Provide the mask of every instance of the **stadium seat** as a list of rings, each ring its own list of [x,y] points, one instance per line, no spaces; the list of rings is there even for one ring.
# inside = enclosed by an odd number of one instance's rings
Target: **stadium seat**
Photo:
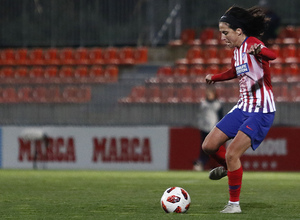
[[[146,90],[145,86],[141,86],[141,85],[139,86],[134,86],[131,90],[129,97],[129,102],[136,103],[145,103],[146,101]]]
[[[49,48],[45,50],[45,65],[58,65],[60,64],[59,53],[57,48]]]
[[[16,64],[19,65],[27,65],[31,62],[29,62],[28,52],[27,48],[19,48],[21,49],[17,49],[15,52],[15,56]]]
[[[203,64],[204,62],[202,48],[198,46],[193,46],[188,50],[185,58],[183,58],[176,60],[176,65],[180,65],[197,64]]]
[[[89,60],[89,56],[88,49],[84,47],[81,47],[74,50],[74,64],[77,65],[86,65],[90,64]]]
[[[3,91],[3,102],[12,103],[17,103],[18,101],[17,93],[15,88],[13,87],[6,87]]]
[[[150,79],[150,82],[155,83],[172,83],[174,82],[173,73],[173,68],[170,66],[161,66],[163,67],[159,67],[157,71],[156,76],[154,79]]]
[[[160,88],[159,86],[155,86],[151,85],[153,86],[148,87],[146,93],[147,91],[147,102],[152,103],[160,103],[161,101],[161,93]]]
[[[223,46],[219,49],[218,54],[218,58],[220,59],[220,63],[223,64],[230,64],[231,62],[231,60],[233,56],[233,50],[230,48],[226,46]]]
[[[179,99],[177,95],[177,91],[176,87],[169,85],[170,86],[165,86],[161,88],[161,102],[164,103],[178,103],[179,101]]]
[[[11,67],[3,67],[2,69],[1,67],[0,75],[1,81],[7,83],[12,83],[14,79],[14,69]]]
[[[79,87],[77,95],[77,101],[80,103],[90,102],[92,97],[91,92],[91,87],[89,86],[83,86]]]
[[[106,82],[117,82],[118,80],[118,76],[119,70],[117,66],[115,65],[111,65],[107,66],[104,70],[105,83]]]
[[[17,83],[24,83],[28,82],[29,76],[29,72],[27,67],[21,66],[15,69],[14,77],[14,81]]]
[[[33,101],[32,92],[32,88],[28,86],[24,86],[24,87],[19,88],[17,93],[18,101],[21,102],[31,102]]]
[[[66,83],[70,83],[74,82],[74,72],[72,67],[68,66],[63,66],[59,69],[58,74],[59,78],[59,82]]]
[[[100,65],[104,64],[103,53],[102,48],[93,48],[89,50],[89,56],[90,64],[95,65]]]
[[[285,46],[282,48],[282,57],[284,57],[284,62],[287,63],[297,63],[299,62],[299,58],[297,56],[297,49],[296,45],[292,44]]]
[[[196,36],[196,31],[193,29],[186,29],[182,30],[182,31],[180,35],[180,39],[170,41],[169,44],[171,46],[176,46],[189,45],[193,44]]]
[[[74,49],[72,48],[62,48],[59,53],[60,64],[65,65],[71,65],[75,64],[74,61],[75,61],[74,56]]]
[[[188,82],[189,73],[188,68],[186,65],[178,65],[173,68],[173,73],[174,81],[180,83],[184,83]]]
[[[206,28],[204,28],[200,33],[199,39],[194,40],[193,44],[196,45],[217,45],[219,42],[219,34],[217,29],[216,28],[208,27]]]
[[[45,63],[45,61],[44,52],[42,48],[36,48],[32,49],[29,53],[29,61],[30,65],[44,65]]]
[[[206,86],[204,84],[200,84],[196,86],[193,90],[193,102],[198,103],[202,102],[205,98],[206,90]]]
[[[58,72],[58,67],[54,66],[48,66],[45,68],[44,75],[44,76],[47,82],[55,83],[60,81],[57,80],[59,79]]]
[[[44,103],[48,102],[47,97],[47,88],[43,86],[39,86],[35,88],[34,87],[32,94],[32,96],[33,102]]]
[[[280,46],[276,44],[273,45],[272,44],[269,48],[276,54],[276,58],[273,62],[272,60],[272,63],[282,63],[283,61],[283,57],[284,59],[282,52],[281,46]]]
[[[48,102],[59,103],[63,102],[63,97],[62,99],[60,88],[57,86],[52,86],[47,89],[47,94],[46,99]]]
[[[1,54],[1,64],[4,65],[16,65],[17,63],[16,64],[15,54],[15,50],[13,49],[4,49]]]
[[[295,102],[300,102],[300,83],[295,83],[297,84],[292,84],[291,87],[290,92],[291,90],[290,95],[290,101]]]
[[[206,47],[203,52],[205,59],[205,63],[208,64],[219,64],[220,62],[220,60],[218,56],[218,48],[216,46],[212,45],[207,47]]]
[[[299,82],[300,80],[300,72],[299,65],[296,63],[292,63],[290,64],[286,64],[286,66],[285,66],[283,71],[285,72],[286,81],[289,82]]]
[[[113,65],[118,65],[120,62],[118,55],[118,49],[114,47],[107,47],[103,52],[103,54],[104,64]]]
[[[220,73],[219,65],[213,64],[208,66],[207,67],[205,71],[207,74],[215,74]]]
[[[29,71],[29,82],[34,83],[46,83],[47,81],[45,79],[45,72],[44,68],[37,66],[32,67]]]
[[[188,103],[192,103],[193,101],[193,89],[191,85],[185,85],[181,88],[180,88],[178,93],[179,97],[179,102]]]
[[[137,47],[136,49],[135,47],[134,54],[134,59],[136,64],[143,64],[148,62],[148,48],[146,47]]]
[[[203,66],[204,65],[192,65],[194,66],[190,67],[189,72],[190,82],[193,83],[200,83],[205,81],[205,79],[204,79],[206,75],[205,74],[205,70]]]
[[[280,30],[280,32],[278,38],[280,39],[280,43],[287,44],[293,44],[297,43],[298,39],[297,41],[298,38],[295,26],[289,25],[284,27]]]
[[[120,48],[118,52],[119,62],[119,64],[126,65],[131,65],[135,64],[134,53],[134,51],[132,47],[122,47],[124,48]]]
[[[289,95],[288,88],[287,84],[279,83],[273,83],[272,88],[273,86],[273,90],[275,101],[278,102],[288,102],[290,99]]]
[[[85,82],[87,82],[89,74],[89,70],[87,66],[77,66],[74,70],[74,76],[76,81],[84,83]]]

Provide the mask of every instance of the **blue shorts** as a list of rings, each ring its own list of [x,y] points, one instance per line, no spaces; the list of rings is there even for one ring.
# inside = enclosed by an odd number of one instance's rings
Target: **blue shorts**
[[[249,136],[251,140],[251,146],[254,151],[261,143],[264,139],[273,123],[274,118],[275,116],[275,112],[269,113],[264,113],[258,112],[253,113],[245,112],[238,108],[235,108],[225,116],[223,118],[216,126],[223,132],[231,139],[234,138],[239,130]]]

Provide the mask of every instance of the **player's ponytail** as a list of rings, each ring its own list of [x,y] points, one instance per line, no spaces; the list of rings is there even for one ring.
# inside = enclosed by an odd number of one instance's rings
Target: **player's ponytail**
[[[263,34],[268,24],[269,19],[267,18],[266,17],[262,8],[256,6],[248,9],[241,8],[241,7],[234,6],[230,8],[229,8],[222,17],[221,16],[220,22],[224,22],[228,23],[230,28],[234,30],[238,29],[236,28],[241,28],[246,36],[248,36],[261,37]]]

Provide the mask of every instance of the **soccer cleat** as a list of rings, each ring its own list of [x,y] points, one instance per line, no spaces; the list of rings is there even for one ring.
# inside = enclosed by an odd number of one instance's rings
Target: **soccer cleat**
[[[240,206],[240,205],[228,203],[220,213],[240,213],[242,212]]]
[[[227,176],[227,170],[222,166],[218,167],[217,167],[211,170],[209,174],[209,179],[214,180],[218,180],[226,176]]]

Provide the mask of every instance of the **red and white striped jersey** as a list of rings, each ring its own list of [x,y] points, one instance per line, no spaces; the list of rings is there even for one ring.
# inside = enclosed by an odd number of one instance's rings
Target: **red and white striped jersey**
[[[262,113],[274,112],[276,111],[274,98],[272,89],[269,64],[268,60],[264,60],[261,56],[255,56],[247,53],[247,50],[254,44],[261,44],[261,49],[265,48],[264,43],[254,37],[248,37],[239,48],[235,48],[234,52],[234,56],[232,61],[236,71],[237,76],[239,80],[240,90],[240,95],[239,100],[237,103],[237,107],[242,110],[248,112],[264,112]]]

